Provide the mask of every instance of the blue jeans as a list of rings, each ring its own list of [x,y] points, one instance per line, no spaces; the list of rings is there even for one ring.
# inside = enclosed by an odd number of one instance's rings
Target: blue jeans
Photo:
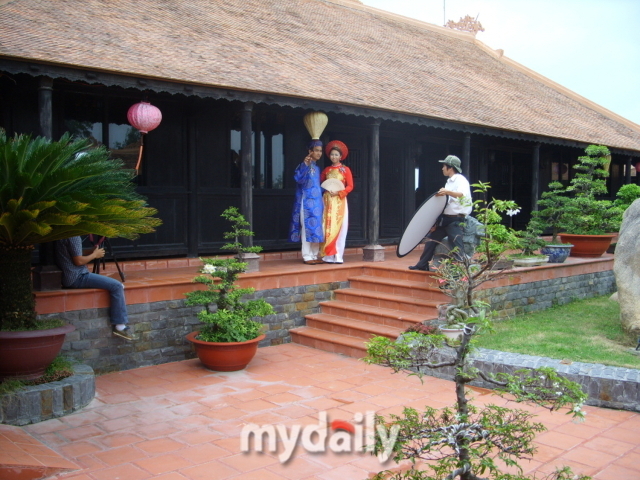
[[[118,281],[110,277],[92,273],[88,273],[80,276],[69,288],[80,289],[91,288],[100,289],[104,289],[108,291],[110,296],[110,311],[111,323],[114,325],[128,323],[128,317],[124,293],[124,285]]]

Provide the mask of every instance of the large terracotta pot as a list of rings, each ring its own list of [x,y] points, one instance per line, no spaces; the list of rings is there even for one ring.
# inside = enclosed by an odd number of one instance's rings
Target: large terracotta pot
[[[563,233],[559,235],[562,242],[574,245],[570,252],[570,256],[575,257],[600,257],[606,251],[616,234],[596,235],[587,235],[567,234]]]
[[[196,331],[191,333],[186,336],[187,340],[193,343],[197,355],[200,360],[207,368],[217,371],[236,371],[244,369],[255,356],[259,342],[265,338],[264,334],[252,340],[244,342],[226,342],[222,343],[214,342],[204,342],[195,338],[200,333]]]
[[[41,377],[45,372],[46,368],[51,364],[62,348],[66,334],[75,330],[75,326],[70,325],[44,330],[0,332],[0,381],[6,378],[12,378],[24,380],[29,380]]]

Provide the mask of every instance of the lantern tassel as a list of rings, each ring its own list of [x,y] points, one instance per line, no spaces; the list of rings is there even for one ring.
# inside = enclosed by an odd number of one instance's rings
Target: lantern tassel
[[[139,155],[137,163],[135,168],[136,172],[136,175],[139,175],[139,171],[141,163],[143,151],[144,143],[144,134],[141,134],[140,143]]]

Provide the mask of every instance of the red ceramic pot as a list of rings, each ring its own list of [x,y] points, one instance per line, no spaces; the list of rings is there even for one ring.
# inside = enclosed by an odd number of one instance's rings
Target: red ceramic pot
[[[574,245],[570,252],[570,256],[575,257],[599,257],[603,255],[611,243],[612,239],[615,238],[616,234],[598,235],[586,235],[568,234],[562,233],[560,236],[562,242]]]
[[[13,378],[23,380],[29,380],[41,377],[45,372],[46,368],[51,364],[60,351],[64,342],[66,334],[75,330],[75,326],[69,324],[64,326],[51,329],[27,331],[0,331],[0,381],[6,378]]]
[[[196,331],[191,333],[186,336],[187,340],[193,343],[198,357],[203,364],[209,369],[217,371],[236,371],[244,369],[254,357],[257,351],[258,343],[264,339],[265,335],[263,334],[256,338],[245,342],[208,342],[199,340],[195,337],[200,333]]]

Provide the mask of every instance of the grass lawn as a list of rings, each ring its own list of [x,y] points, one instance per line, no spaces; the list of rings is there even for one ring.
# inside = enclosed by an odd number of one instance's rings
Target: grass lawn
[[[542,311],[513,318],[513,319],[494,322],[495,333],[477,336],[476,346],[491,349],[567,360],[640,369],[640,357],[631,352],[636,346],[637,338],[632,338],[621,329],[619,317],[619,304],[604,296],[574,302]]]

